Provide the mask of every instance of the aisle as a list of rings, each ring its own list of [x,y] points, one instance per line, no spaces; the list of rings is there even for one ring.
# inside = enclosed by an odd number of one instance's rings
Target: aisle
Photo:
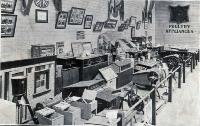
[[[192,74],[189,70],[186,74],[186,81],[185,85],[183,82],[181,89],[176,89],[174,93],[173,91],[173,96],[172,103],[167,103],[159,113],[158,112],[157,119],[157,126],[200,126],[200,85],[199,87],[200,81],[200,62]]]

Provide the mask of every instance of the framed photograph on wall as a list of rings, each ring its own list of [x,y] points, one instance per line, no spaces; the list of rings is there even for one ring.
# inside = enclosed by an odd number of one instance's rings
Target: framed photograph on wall
[[[85,11],[85,9],[80,8],[72,7],[70,13],[68,24],[73,25],[82,25],[84,17]]]
[[[68,12],[61,11],[63,12],[59,12],[57,16],[55,28],[58,29],[65,29],[66,28],[66,24],[68,17]]]
[[[80,57],[84,50],[83,47],[83,43],[81,42],[72,42],[71,44],[72,52],[74,57]]]
[[[136,24],[136,29],[139,30],[141,25],[141,21],[138,21]]]
[[[111,19],[110,19],[106,21],[104,25],[104,28],[107,29],[115,29],[115,28],[117,24],[117,20]]]
[[[48,10],[44,10],[36,9],[35,12],[35,19],[36,23],[48,23]]]
[[[17,0],[1,0],[1,12],[4,13],[9,13],[13,14],[14,13]]]
[[[64,42],[56,42],[56,55],[59,55],[64,53]]]
[[[16,24],[17,20],[17,15],[2,14],[1,15],[1,37],[14,37]]]
[[[144,29],[148,29],[148,22],[146,20],[144,23]]]
[[[135,27],[132,27],[131,30],[131,38],[135,37]]]
[[[118,30],[119,32],[123,32],[125,30],[126,24],[122,23],[118,28]]]
[[[132,16],[130,18],[130,27],[136,27],[136,17]]]
[[[85,18],[84,25],[84,29],[91,29],[92,24],[93,20],[93,15],[86,15]]]
[[[104,22],[96,22],[95,26],[94,24],[93,32],[101,32],[104,25]]]

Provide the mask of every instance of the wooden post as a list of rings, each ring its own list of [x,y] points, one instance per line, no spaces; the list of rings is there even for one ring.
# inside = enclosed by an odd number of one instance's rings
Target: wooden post
[[[200,55],[200,50],[198,48],[198,52],[197,57],[199,63]]]
[[[198,51],[196,51],[195,54],[195,64],[197,67],[198,63]]]
[[[190,60],[191,60],[190,63],[191,61],[190,65],[191,63],[190,69],[191,67],[191,72],[193,72],[193,55]]]
[[[181,88],[181,78],[182,76],[181,75],[182,69],[181,65],[179,65],[178,76],[178,88]]]
[[[170,73],[169,81],[168,86],[168,102],[172,102],[172,73]]]
[[[183,83],[185,83],[185,61],[183,61]]]
[[[193,61],[193,68],[194,70],[196,65],[195,62],[195,53],[193,53],[193,59],[192,57]]]
[[[155,86],[154,86],[153,90],[154,89],[150,96],[151,96],[152,102],[152,125],[156,125],[156,90],[157,90]]]

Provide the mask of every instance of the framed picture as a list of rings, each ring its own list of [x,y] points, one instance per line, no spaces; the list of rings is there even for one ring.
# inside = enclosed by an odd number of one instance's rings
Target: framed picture
[[[68,12],[61,11],[63,12],[59,12],[57,16],[55,28],[58,29],[65,29],[66,28],[66,24],[68,17]]]
[[[130,27],[136,27],[136,17],[132,16],[130,18]]]
[[[141,21],[138,21],[136,24],[136,28],[137,30],[140,29],[141,23]]]
[[[18,0],[1,0],[1,12],[4,13],[9,13],[13,14],[15,10],[16,2]]]
[[[96,22],[95,26],[94,24],[93,32],[101,32],[104,25],[104,22]]]
[[[84,52],[91,54],[93,53],[92,45],[91,42],[83,42],[83,48]]]
[[[130,19],[126,19],[128,20],[124,21],[125,26],[125,30],[126,28],[127,30],[130,25]]]
[[[85,9],[80,8],[72,7],[70,13],[68,24],[73,25],[82,25],[84,17],[85,11]]]
[[[59,55],[64,53],[64,42],[56,42],[56,55]]]
[[[135,37],[135,27],[132,27],[131,30],[131,38]]]
[[[148,29],[148,22],[146,20],[144,23],[144,29]]]
[[[35,12],[35,19],[36,23],[48,23],[48,10],[44,10],[36,9]]]
[[[1,37],[14,37],[16,24],[17,20],[17,15],[2,14],[1,15]]]
[[[85,39],[85,31],[77,31],[76,34],[76,38],[77,40],[81,39]]]
[[[81,42],[72,42],[71,44],[72,52],[74,57],[80,57],[84,50],[83,47],[83,43]]]
[[[126,24],[122,23],[118,28],[118,30],[119,32],[123,32],[125,30]]]
[[[84,29],[91,29],[93,19],[93,15],[86,15],[85,18],[84,25]]]
[[[110,19],[106,21],[104,25],[104,28],[109,29],[114,29],[115,28],[117,24],[117,20],[111,19]]]

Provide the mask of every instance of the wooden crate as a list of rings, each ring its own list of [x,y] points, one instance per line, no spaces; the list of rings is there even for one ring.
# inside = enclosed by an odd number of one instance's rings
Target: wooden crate
[[[77,107],[71,106],[69,108],[63,111],[59,109],[54,108],[55,111],[63,115],[64,115],[64,125],[80,125],[81,123],[81,109]]]
[[[96,115],[97,107],[97,102],[98,101],[94,100],[89,103],[85,103],[77,101],[71,103],[72,106],[79,107],[81,110],[81,118],[84,119],[88,120],[89,119],[92,117],[92,112],[93,114],[94,110]]]
[[[64,115],[60,114],[56,112],[48,116],[44,116],[38,113],[36,113],[36,115],[38,118],[39,124],[44,125],[64,125]]]

